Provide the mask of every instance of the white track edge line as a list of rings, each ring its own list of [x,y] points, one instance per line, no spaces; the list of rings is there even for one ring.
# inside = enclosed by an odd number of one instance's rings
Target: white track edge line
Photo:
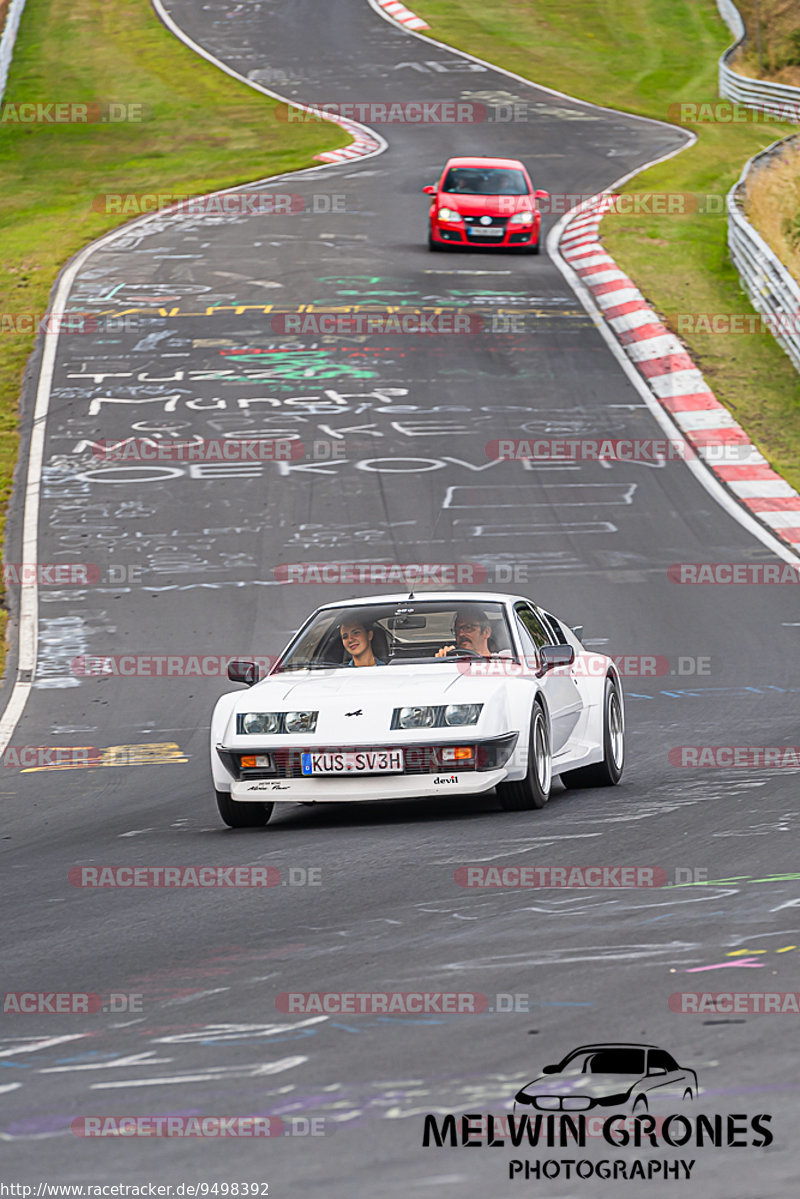
[[[26,0],[10,0],[0,36],[0,101],[4,95],[13,60],[13,53],[19,26],[25,9]]]

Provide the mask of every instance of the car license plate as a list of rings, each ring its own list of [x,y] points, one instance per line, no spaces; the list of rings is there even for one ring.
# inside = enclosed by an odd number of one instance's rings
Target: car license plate
[[[404,767],[402,749],[386,751],[366,751],[303,753],[301,757],[302,774],[306,776],[311,775],[330,775],[372,773],[401,773]]]
[[[502,237],[504,232],[504,228],[492,227],[470,227],[469,231],[471,235],[486,236],[493,236]]]

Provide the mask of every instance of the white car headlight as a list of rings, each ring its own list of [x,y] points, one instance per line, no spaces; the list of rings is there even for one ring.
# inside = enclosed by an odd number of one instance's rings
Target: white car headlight
[[[268,735],[275,734],[281,731],[282,713],[247,713],[241,715],[239,719],[240,726],[239,731],[246,734],[255,734]]]
[[[483,704],[468,704],[466,705],[450,705],[445,708],[444,715],[444,721],[449,726],[467,726],[477,724]]]
[[[297,711],[295,712],[288,712],[285,717],[285,729],[287,733],[314,733],[316,726],[318,713],[315,711]]]
[[[454,221],[461,221],[463,216],[457,211],[444,206],[439,208],[437,216],[439,220]]]
[[[407,707],[399,709],[397,721],[399,727],[405,729],[427,728],[434,725],[436,713],[434,707]]]
[[[511,216],[509,223],[519,225],[531,225],[534,220],[534,214],[530,211],[521,211]]]

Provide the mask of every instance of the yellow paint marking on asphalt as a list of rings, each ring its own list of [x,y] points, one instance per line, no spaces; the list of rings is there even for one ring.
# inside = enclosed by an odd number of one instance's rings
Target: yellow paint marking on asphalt
[[[741,950],[728,952],[726,956],[736,957],[747,956],[751,956],[757,954],[765,954],[771,951],[764,949],[755,950],[743,949]],[[780,948],[772,951],[778,953],[783,953],[798,949],[798,946],[792,945]]]
[[[98,767],[162,765],[179,763],[184,764],[188,763],[188,758],[176,743],[145,743],[141,744],[111,746],[101,749],[100,758],[83,762],[61,765],[50,765],[22,769],[21,773],[46,772],[68,769],[93,769]]]
[[[181,317],[211,317],[228,314],[243,315],[253,311],[266,315],[278,316],[308,314],[317,315],[343,314],[384,315],[399,315],[408,316],[457,312],[475,314],[478,310],[487,309],[493,314],[509,316],[523,314],[533,314],[539,316],[585,316],[583,310],[576,307],[566,306],[541,308],[533,306],[490,306],[478,295],[469,299],[469,306],[462,305],[424,304],[417,305],[351,304],[334,305],[328,304],[305,304],[293,308],[272,304],[234,304],[222,306],[210,306],[203,310],[183,310],[179,307],[136,307],[99,311],[94,315],[117,319],[130,315],[156,315],[173,319]],[[215,339],[208,344],[217,344]]]

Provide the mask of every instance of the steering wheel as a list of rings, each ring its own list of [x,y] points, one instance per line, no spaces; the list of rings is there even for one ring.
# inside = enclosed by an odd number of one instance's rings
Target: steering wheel
[[[453,656],[460,656],[467,655],[475,657],[480,657],[484,656],[478,652],[468,648],[450,648],[443,657],[447,658]]]

